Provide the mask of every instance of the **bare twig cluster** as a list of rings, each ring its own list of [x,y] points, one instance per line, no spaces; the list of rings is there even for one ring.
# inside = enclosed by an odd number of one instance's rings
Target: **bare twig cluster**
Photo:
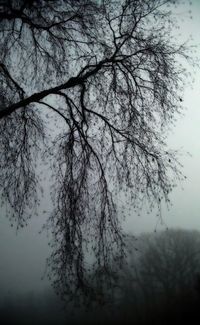
[[[126,0],[122,1],[62,0],[51,1],[41,0],[9,0],[0,6],[0,132],[1,168],[0,182],[3,196],[9,207],[10,217],[15,218],[21,227],[26,221],[27,211],[38,202],[37,192],[36,153],[45,147],[39,144],[44,139],[49,146],[44,157],[45,163],[53,157],[52,167],[54,176],[53,200],[55,208],[48,220],[54,235],[53,252],[49,261],[56,287],[64,296],[78,292],[90,293],[94,296],[94,291],[88,276],[89,272],[86,259],[87,251],[92,251],[91,265],[94,265],[96,278],[103,274],[111,275],[113,258],[118,254],[119,261],[125,254],[123,236],[119,221],[115,192],[126,189],[131,193],[131,204],[135,209],[144,197],[151,205],[155,203],[159,206],[162,199],[168,200],[168,195],[173,187],[173,176],[180,176],[176,159],[173,153],[166,149],[164,133],[175,114],[179,110],[184,70],[178,63],[179,58],[187,60],[186,45],[176,45],[176,41],[171,38],[171,31],[173,24],[167,5],[171,5],[171,1],[157,0]],[[52,140],[43,126],[53,125],[52,114],[63,121],[56,137]],[[51,119],[46,113],[48,109]]]

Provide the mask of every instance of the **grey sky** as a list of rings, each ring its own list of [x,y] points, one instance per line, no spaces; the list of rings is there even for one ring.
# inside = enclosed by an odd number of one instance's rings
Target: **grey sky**
[[[153,231],[157,225],[157,229],[164,229],[166,225],[170,228],[175,227],[200,230],[200,174],[199,170],[200,166],[200,69],[194,76],[195,80],[192,90],[189,86],[185,88],[184,104],[187,108],[184,112],[184,116],[178,118],[175,128],[169,137],[169,147],[175,149],[180,149],[183,153],[179,161],[183,164],[183,173],[187,176],[187,180],[178,186],[171,195],[172,206],[168,212],[163,204],[163,215],[164,225],[158,224],[155,214],[147,215],[145,211],[139,217],[133,214],[126,220],[125,227],[129,232],[138,233],[142,231]],[[2,211],[0,221],[0,291],[13,293],[33,290],[43,290],[48,284],[48,280],[40,280],[45,270],[45,260],[49,253],[48,244],[48,240],[45,232],[41,235],[38,234],[45,217],[34,216],[26,229],[20,230],[17,235],[15,229],[9,227],[9,223],[5,218]],[[183,40],[187,39],[191,33],[193,37],[193,43],[198,45],[197,52],[200,58],[200,1],[193,0],[193,5],[189,8],[189,4],[185,7],[179,7],[177,11],[180,12],[179,18],[185,18],[180,27],[181,37]],[[192,12],[193,19],[188,18],[188,7]],[[183,154],[189,152],[191,156]]]
[[[170,196],[172,205],[169,210],[163,204],[162,213],[164,224],[159,223],[154,214],[148,215],[144,212],[139,217],[133,215],[127,220],[126,229],[137,233],[143,231],[153,231],[155,228],[160,229],[175,227],[200,230],[200,149],[200,69],[190,69],[194,80],[193,88],[189,85],[185,87],[183,102],[185,109],[182,116],[177,116],[177,120],[176,124],[168,138],[169,149],[179,149],[181,155],[179,161],[183,164],[182,172],[188,178],[184,182],[177,184],[177,187]],[[193,40],[191,43],[197,46],[195,55],[200,58],[200,0],[192,0],[192,6],[188,6],[188,2],[183,6],[179,6],[177,10],[180,23],[180,39],[184,41],[188,39],[191,34]],[[191,14],[187,11],[191,9]]]

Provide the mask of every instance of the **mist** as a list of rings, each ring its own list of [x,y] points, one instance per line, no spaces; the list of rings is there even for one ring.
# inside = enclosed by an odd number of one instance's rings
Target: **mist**
[[[181,323],[185,318],[189,322],[197,316],[200,299],[199,278],[198,267],[200,267],[200,258],[194,259],[194,269],[188,269],[188,282],[175,290],[171,290],[168,298],[162,283],[154,277],[155,285],[152,279],[140,278],[141,288],[134,283],[136,274],[140,274],[141,260],[149,255],[146,243],[153,242],[157,235],[164,239],[166,233],[172,234],[176,233],[192,242],[195,254],[200,248],[200,201],[199,197],[200,189],[200,175],[199,171],[200,161],[200,111],[199,107],[200,91],[200,70],[196,67],[190,71],[194,80],[192,85],[186,85],[183,99],[184,111],[178,116],[174,126],[169,132],[167,143],[171,149],[178,150],[182,173],[187,177],[183,182],[179,182],[170,195],[170,205],[162,203],[160,214],[156,216],[156,211],[147,212],[145,203],[138,216],[130,206],[130,211],[125,207],[125,219],[122,223],[122,227],[128,236],[129,253],[127,263],[117,275],[118,279],[118,288],[114,293],[112,300],[109,296],[109,286],[107,300],[100,300],[98,305],[93,304],[89,307],[75,306],[71,303],[67,304],[57,295],[48,276],[47,267],[47,259],[52,251],[50,244],[52,234],[42,227],[47,220],[46,212],[31,216],[27,226],[17,230],[16,225],[8,220],[5,215],[5,207],[1,207],[0,230],[0,318],[4,320],[4,324],[79,324],[88,323],[95,324],[112,323],[159,324],[169,324],[175,320]],[[177,17],[180,28],[180,41],[184,41],[192,37],[190,43],[196,45],[194,56],[198,58],[200,54],[200,1],[192,0],[190,6],[181,4],[177,5]],[[51,203],[47,195],[42,204],[41,211],[51,209]],[[173,262],[164,258],[170,270]],[[180,272],[178,261],[174,268],[175,272]],[[175,302],[173,306],[167,301],[171,299]],[[150,302],[149,296],[156,298]],[[193,243],[192,237],[197,240]]]

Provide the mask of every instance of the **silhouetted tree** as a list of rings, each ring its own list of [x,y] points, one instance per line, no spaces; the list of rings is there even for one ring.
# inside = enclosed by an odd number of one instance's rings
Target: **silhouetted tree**
[[[200,264],[200,235],[199,231],[179,230],[171,229],[166,231],[152,234],[145,234],[140,236],[137,246],[139,251],[130,254],[130,257],[126,274],[121,283],[121,289],[123,293],[124,287],[123,283],[129,283],[129,295],[132,299],[132,304],[139,306],[140,316],[145,317],[147,322],[150,316],[157,317],[159,312],[163,312],[171,317],[173,313],[182,317],[184,310],[190,312],[191,306],[197,304],[198,300],[198,296],[196,292],[197,281]],[[125,295],[123,299],[126,301],[126,292],[124,292]],[[136,244],[133,238],[134,245]],[[131,248],[131,241],[129,245]]]
[[[62,0],[49,1],[43,0],[10,0],[1,2],[0,11],[0,159],[1,172],[0,179],[2,200],[7,206],[7,213],[11,221],[16,221],[18,227],[23,227],[35,209],[40,203],[40,182],[38,161],[42,160],[48,171],[49,178],[53,184],[51,191],[54,208],[50,215],[48,224],[53,232],[53,251],[49,261],[56,289],[64,296],[81,292],[95,296],[88,274],[86,249],[93,250],[92,264],[98,277],[102,273],[109,278],[114,255],[119,261],[124,255],[124,242],[117,211],[117,195],[126,191],[133,207],[137,210],[145,197],[151,209],[154,204],[160,206],[162,199],[168,201],[168,195],[174,184],[174,177],[180,177],[176,156],[165,147],[165,132],[179,109],[185,68],[178,63],[188,58],[185,45],[179,45],[172,35],[173,28],[175,23],[170,8],[172,0],[126,0],[122,1]]]
[[[182,323],[186,317],[191,321],[199,316],[198,274],[200,267],[200,233],[196,231],[171,229],[157,233],[149,233],[143,234],[138,237],[136,242],[135,238],[130,236],[126,246],[129,248],[128,262],[118,274],[118,279],[116,288],[114,293],[113,318],[125,323],[142,324],[168,324],[176,320]]]
[[[166,296],[171,297],[171,294],[182,293],[186,290],[190,289],[194,290],[194,284],[196,276],[200,266],[200,235],[198,231],[176,230],[169,230],[153,235],[155,236],[144,236],[144,243],[143,252],[140,261],[141,269],[140,269],[142,277],[147,279],[147,283],[150,283],[158,287],[164,291]]]

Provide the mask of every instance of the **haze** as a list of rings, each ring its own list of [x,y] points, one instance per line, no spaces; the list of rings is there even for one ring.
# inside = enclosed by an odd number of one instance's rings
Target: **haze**
[[[196,75],[192,69],[191,71],[194,77],[193,89],[188,85],[185,90],[183,101],[185,107],[184,116],[178,116],[175,128],[169,135],[169,147],[175,149],[179,149],[182,153],[180,160],[183,166],[183,174],[187,176],[187,180],[181,184],[177,184],[177,188],[173,192],[171,196],[171,201],[172,205],[169,210],[163,205],[162,214],[163,222],[157,219],[154,213],[148,215],[144,209],[139,217],[133,213],[131,217],[127,217],[124,227],[126,231],[136,234],[148,231],[150,232],[156,229],[175,228],[193,229],[200,230],[200,174],[199,172],[200,160],[200,70],[196,69]],[[5,219],[3,209],[2,209],[0,221],[0,284],[1,298],[7,294],[15,296],[19,293],[31,291],[34,292],[43,291],[51,286],[47,278],[41,279],[45,273],[45,266],[46,258],[49,254],[48,240],[46,232],[39,234],[46,216],[34,216],[25,230],[25,228],[16,233],[15,227],[11,228],[9,222]],[[177,9],[180,19],[180,28],[181,38],[186,41],[192,33],[193,39],[192,43],[198,46],[196,55],[200,57],[200,2],[197,0],[193,0],[190,8],[192,19],[188,18],[188,5]],[[182,23],[181,18],[185,18]],[[185,154],[189,151],[190,155]]]

